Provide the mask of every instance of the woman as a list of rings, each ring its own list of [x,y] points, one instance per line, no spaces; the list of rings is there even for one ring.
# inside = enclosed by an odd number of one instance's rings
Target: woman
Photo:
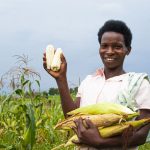
[[[87,76],[82,82],[78,90],[77,97],[76,101],[73,101],[70,95],[67,80],[66,74],[67,68],[67,64],[64,56],[62,56],[62,61],[61,68],[59,72],[55,72],[46,69],[46,59],[44,53],[43,64],[45,69],[49,74],[55,78],[57,83],[61,98],[62,107],[65,117],[67,117],[66,113],[79,107],[97,103],[103,101],[110,101],[115,103],[126,104],[130,104],[131,108],[140,112],[140,116],[136,119],[150,117],[150,100],[149,102],[150,94],[150,84],[146,79],[147,75],[140,75],[139,77],[141,82],[134,85],[139,85],[136,91],[132,96],[132,100],[131,98],[130,101],[121,101],[121,94],[124,89],[128,89],[127,85],[130,77],[132,82],[132,77],[136,78],[138,76],[134,73],[126,73],[123,67],[124,60],[126,56],[130,54],[131,50],[132,33],[131,32],[124,22],[115,20],[108,20],[100,29],[98,33],[98,38],[100,46],[99,53],[105,68],[97,70],[95,74]],[[80,141],[73,141],[74,143],[79,144],[84,144],[88,146],[80,149],[87,149],[91,150],[96,149],[122,149],[123,145],[123,140],[121,136],[117,136],[110,138],[105,139],[101,138],[97,128],[89,121],[91,120],[86,120],[88,128],[83,127],[82,119],[81,118],[75,121],[76,127],[73,129],[77,135]],[[144,144],[150,128],[150,125],[147,125],[133,133],[128,138],[128,147],[135,149],[139,145]],[[130,103],[133,99],[133,95],[135,100],[134,103]],[[143,77],[141,80],[141,76]]]

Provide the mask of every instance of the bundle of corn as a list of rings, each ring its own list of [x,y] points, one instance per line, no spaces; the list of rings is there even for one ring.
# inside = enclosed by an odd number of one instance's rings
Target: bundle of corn
[[[90,119],[93,123],[94,124],[98,127],[109,126],[119,122],[131,119],[139,114],[132,111],[128,108],[118,104],[107,102],[102,102],[100,103],[83,107],[76,109],[68,113],[68,115],[72,115],[71,116],[67,118],[67,119],[63,121],[58,123],[55,127],[55,129],[69,129],[74,126],[75,126],[74,121],[75,120],[81,117],[82,117],[84,123],[85,118],[86,119]]]
[[[123,122],[125,123],[118,124],[111,126],[103,128],[99,128],[99,131],[102,138],[107,138],[122,134],[123,132],[124,131],[131,126],[131,128],[132,126],[134,130],[135,128],[143,126],[149,123],[150,123],[150,118],[146,118],[148,119],[143,119],[135,121]],[[78,138],[77,135],[74,135],[74,136],[70,138],[66,144],[65,143],[64,147],[70,146],[75,144],[71,141],[76,140],[77,142]]]
[[[104,114],[90,115],[88,114],[84,115],[86,114],[81,115],[83,114],[78,114],[70,117],[65,120],[60,122],[53,128],[58,129],[68,130],[75,126],[74,120],[75,122],[75,120],[80,118],[80,116],[83,120],[83,123],[85,127],[86,125],[85,120],[87,119],[91,120],[91,121],[95,126],[100,127],[105,127],[113,125],[113,124],[128,120],[129,119],[134,118],[132,117],[138,116],[138,113],[135,113],[130,115],[125,115],[109,114]]]
[[[68,113],[68,115],[71,115],[67,119],[59,123],[55,126],[55,129],[60,129],[64,130],[65,129],[69,129],[75,126],[75,125],[74,121],[79,118],[81,117],[83,120],[83,124],[86,128],[86,125],[85,120],[87,119],[91,120],[91,121],[94,125],[98,127],[100,134],[103,138],[106,138],[121,134],[122,134],[125,129],[126,129],[130,126],[134,127],[133,128],[142,126],[143,125],[150,122],[150,118],[136,121],[129,121],[133,118],[139,115],[139,113],[134,112],[128,108],[119,104],[112,103],[108,102],[102,102],[100,103],[83,107],[79,108]],[[78,140],[77,135],[75,135],[65,144],[62,145],[66,147],[72,145],[72,140]]]

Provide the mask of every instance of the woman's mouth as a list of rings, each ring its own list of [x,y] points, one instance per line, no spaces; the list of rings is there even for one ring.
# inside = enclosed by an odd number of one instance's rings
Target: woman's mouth
[[[115,61],[115,58],[104,58],[105,61]]]

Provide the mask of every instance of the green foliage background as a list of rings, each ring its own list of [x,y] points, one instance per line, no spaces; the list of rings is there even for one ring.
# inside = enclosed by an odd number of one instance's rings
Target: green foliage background
[[[33,150],[49,150],[61,144],[66,142],[70,136],[71,133],[67,133],[62,131],[55,131],[53,128],[59,120],[64,119],[60,103],[60,99],[59,95],[48,96],[48,99],[41,95],[40,96],[36,96],[36,99],[32,99],[32,103],[36,104],[42,104],[40,109],[35,109],[34,110],[35,117],[36,123],[36,125],[38,121],[40,122],[38,126],[37,128],[36,126],[35,144],[34,142]],[[16,132],[17,128],[20,127],[19,130],[22,131],[22,129],[20,129],[25,127],[24,120],[21,120],[21,119],[20,112],[18,108],[16,112],[16,117],[12,117],[10,114],[11,110],[15,108],[16,104],[22,104],[22,102],[20,99],[12,97],[9,101],[6,106],[5,111],[6,125],[9,120],[10,119],[11,119],[11,123],[16,122],[17,122],[17,119],[20,119],[19,123],[21,124],[17,125],[13,128],[9,125],[5,127],[2,124],[3,119],[1,117],[0,120],[0,145],[1,149],[13,150],[27,149],[29,148],[25,148],[21,147],[21,133]],[[150,148],[150,144],[146,144],[142,146],[140,146],[139,150],[149,150]],[[23,103],[27,103],[31,102],[29,98],[25,98]],[[3,100],[6,98],[2,96],[0,98],[1,105]],[[42,109],[40,119],[38,116],[39,110]],[[76,94],[72,94],[73,98]],[[20,118],[16,118],[19,114]],[[74,149],[70,147],[68,150]],[[7,111],[8,109],[6,108],[9,108],[9,112]],[[4,148],[1,147],[6,147]]]

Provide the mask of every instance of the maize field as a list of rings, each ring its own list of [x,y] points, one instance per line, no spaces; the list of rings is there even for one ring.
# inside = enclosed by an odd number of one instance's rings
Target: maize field
[[[59,95],[51,96],[51,95],[46,99],[40,92],[37,94],[32,92],[30,81],[26,80],[22,77],[22,89],[17,89],[10,95],[0,95],[0,149],[5,150],[32,150],[30,149],[37,150],[49,150],[62,144],[67,142],[69,138],[73,135],[70,131],[66,132],[59,130],[54,130],[54,127],[59,121],[64,119],[60,103],[60,99]],[[138,149],[142,150],[146,150],[150,149],[150,144],[146,144]],[[24,86],[28,85],[29,87],[28,91],[24,90]],[[70,150],[74,147],[69,147],[64,149]],[[71,96],[75,97],[75,93]]]
[[[57,131],[54,130],[54,126],[59,120],[63,118],[63,116],[60,103],[60,99],[59,95],[51,96],[47,98],[44,97],[41,92],[37,93],[33,93],[32,89],[31,88],[31,84],[29,80],[24,80],[26,79],[22,76],[21,80],[22,84],[22,88],[17,89],[12,93],[9,95],[1,95],[0,98],[0,149],[5,150],[32,150],[30,149],[37,150],[48,150],[65,141],[68,139],[69,135],[63,132]],[[25,86],[28,86],[27,90],[24,89]],[[39,83],[38,81],[38,85],[40,85]],[[62,135],[60,138],[60,134]]]

